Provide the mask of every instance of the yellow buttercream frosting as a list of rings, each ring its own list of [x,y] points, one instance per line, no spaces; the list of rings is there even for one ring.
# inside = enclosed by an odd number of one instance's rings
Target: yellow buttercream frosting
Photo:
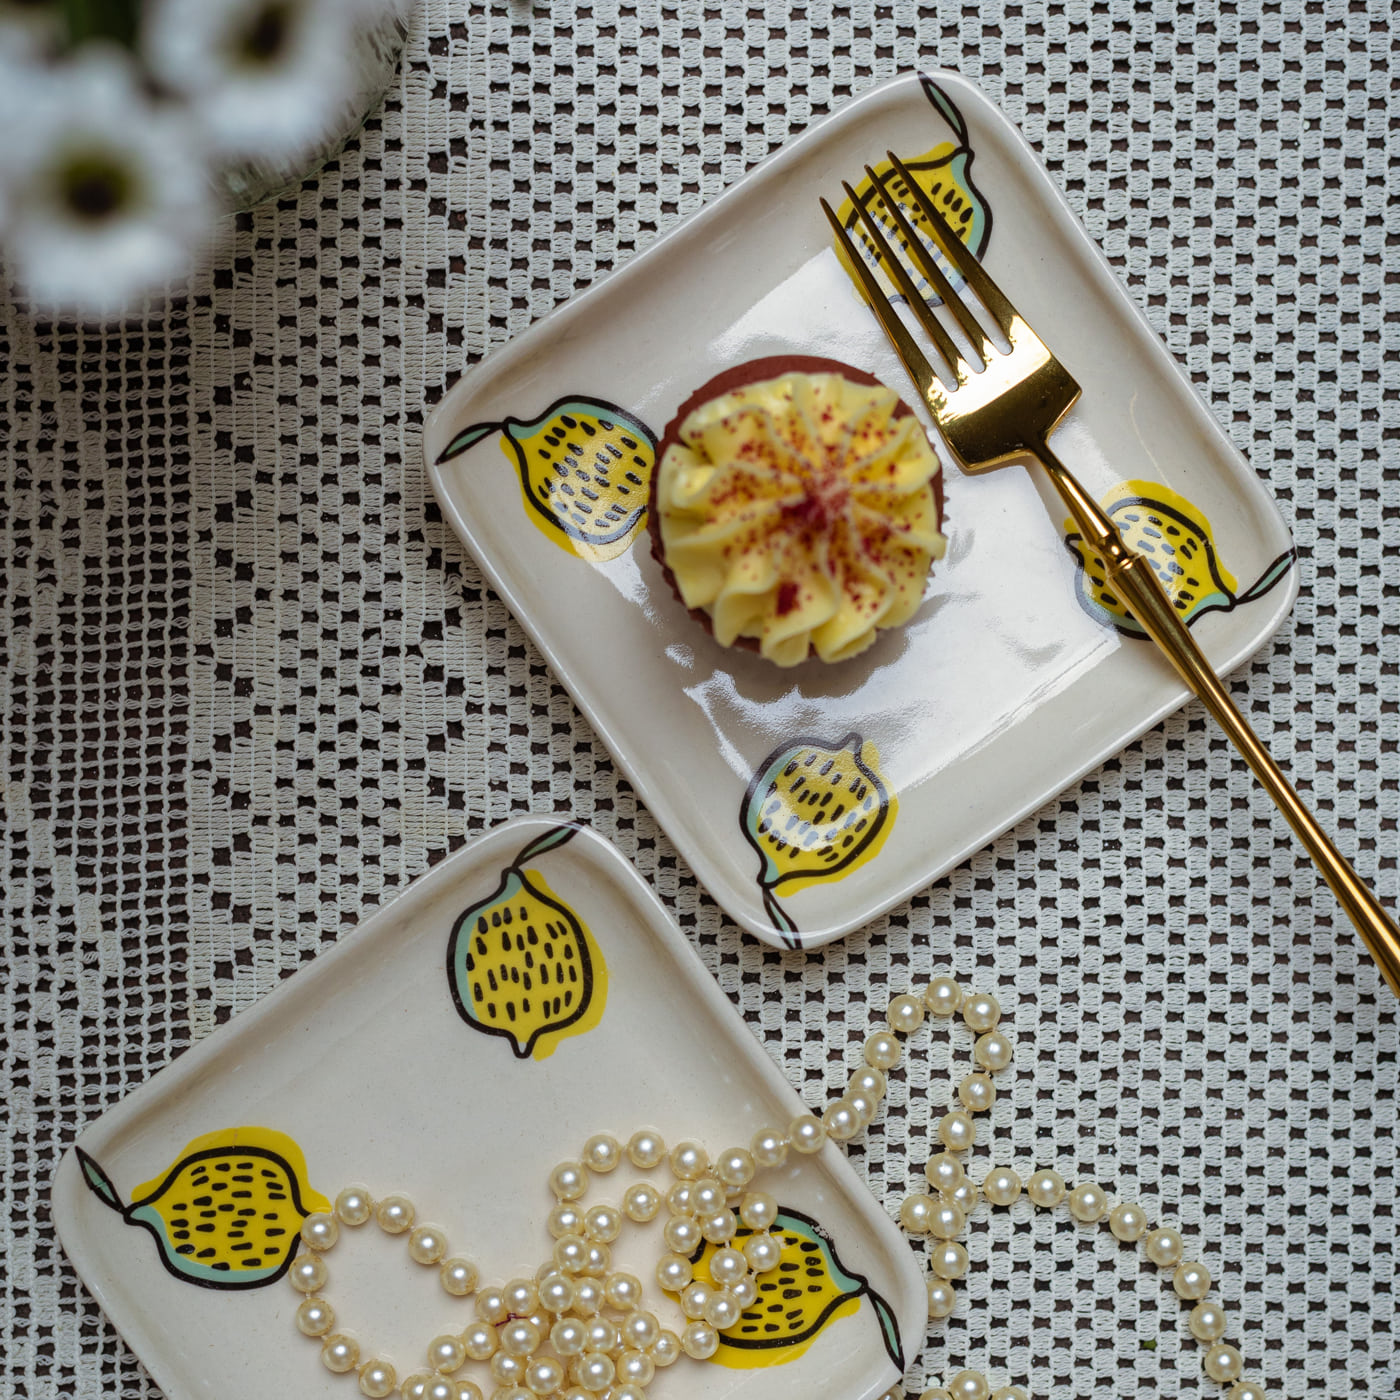
[[[657,521],[665,558],[685,606],[707,611],[720,644],[754,637],[762,655],[781,666],[797,665],[812,651],[830,663],[854,656],[872,644],[879,629],[903,625],[919,606],[930,565],[946,551],[932,484],[940,465],[923,430],[893,391],[880,384],[859,384],[837,373],[793,373],[739,386],[700,405],[685,418],[658,466]]]

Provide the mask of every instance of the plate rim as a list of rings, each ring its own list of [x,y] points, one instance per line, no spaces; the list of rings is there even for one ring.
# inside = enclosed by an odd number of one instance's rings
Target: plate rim
[[[508,859],[529,843],[529,837],[566,826],[575,830],[571,846],[613,883],[645,928],[669,952],[691,995],[698,995],[712,1015],[733,1028],[731,1047],[779,1100],[786,1100],[794,1114],[811,1110],[710,973],[649,881],[614,843],[583,821],[533,813],[516,816],[486,831],[414,879],[313,960],[210,1034],[188,1047],[84,1127],[64,1149],[49,1184],[50,1213],[59,1242],[78,1277],[130,1349],[170,1400],[199,1400],[166,1361],[161,1328],[149,1324],[148,1315],[108,1289],[81,1219],[90,1195],[77,1158],[78,1147],[101,1160],[103,1148],[156,1106],[182,1095],[234,1045],[254,1035],[287,1004],[316,994],[317,985],[348,960],[365,954],[375,942],[393,937],[398,924],[445,890],[487,868],[497,848]],[[839,1145],[827,1140],[817,1157],[863,1226],[869,1229],[890,1259],[897,1278],[898,1296],[889,1298],[907,1342],[910,1363],[928,1340],[923,1272],[905,1236]],[[875,1400],[888,1386],[877,1382],[850,1400]]]
[[[604,295],[614,295],[667,254],[676,242],[723,218],[736,198],[798,160],[838,129],[903,96],[903,90],[931,80],[1002,128],[1022,177],[1033,181],[1048,217],[1085,257],[1086,270],[1119,317],[1127,320],[1153,367],[1183,397],[1198,428],[1216,442],[1231,472],[1232,485],[1254,507],[1277,518],[1282,543],[1296,555],[1296,541],[1275,497],[1232,440],[1086,228],[1021,130],[979,86],[953,68],[908,69],[865,90],[790,138],[718,195],[681,219],[638,253],[557,306],[465,371],[444,394],[425,421],[421,442],[425,471],[440,509],[462,545],[559,679],[614,761],[727,918],[767,946],[789,951],[780,930],[719,892],[735,884],[688,834],[678,803],[667,797],[665,779],[645,776],[614,729],[603,722],[586,686],[580,686],[571,667],[539,631],[531,612],[499,572],[458,506],[439,457],[449,422],[463,416],[461,405],[472,401],[477,380],[498,375],[532,353],[560,319],[580,315]],[[803,934],[799,950],[812,951],[852,934],[924,890],[1138,740],[1195,697],[1174,676],[1158,704],[1100,732],[1110,735],[1031,790],[1030,796],[977,826],[950,853],[867,901],[850,917]],[[1218,675],[1228,676],[1264,646],[1285,621],[1300,595],[1300,569],[1291,566],[1256,625],[1215,666]]]

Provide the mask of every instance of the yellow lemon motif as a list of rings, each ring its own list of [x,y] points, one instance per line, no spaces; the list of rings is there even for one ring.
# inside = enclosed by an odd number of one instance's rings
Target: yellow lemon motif
[[[992,211],[971,178],[970,168],[973,156],[964,119],[949,98],[928,77],[922,77],[925,93],[956,135],[956,142],[943,142],[912,158],[901,158],[917,184],[976,257],[981,258],[991,237]],[[887,200],[898,204],[955,288],[963,281],[937,247],[929,228],[929,220],[891,163],[887,159],[872,164],[879,183],[866,176],[854,188],[858,200],[897,247],[904,240],[887,207]],[[844,200],[837,216],[850,232],[895,300],[903,297],[880,266],[874,245],[869,242],[850,199]],[[916,285],[924,292],[929,284],[914,270]],[[926,295],[931,304],[937,304],[937,297],[929,290]],[[837,256],[845,266],[847,259],[840,249]]]
[[[655,460],[656,438],[649,428],[623,409],[600,400],[575,397],[557,400],[535,421],[525,422],[509,417],[500,422],[475,424],[456,435],[436,461],[448,462],[493,433],[501,433],[501,450],[517,469],[527,517],[559,547],[591,562],[607,561],[627,551],[643,522]]]
[[[1219,558],[1209,521],[1192,502],[1162,484],[1134,480],[1121,483],[1109,492],[1101,504],[1120,531],[1126,544],[1149,561],[1170,601],[1188,625],[1212,611],[1228,611],[1263,596],[1285,576],[1296,560],[1292,548],[1274,560],[1254,583],[1240,593],[1236,579]],[[1090,615],[1128,635],[1143,638],[1147,636],[1109,583],[1102,557],[1085,543],[1072,520],[1065,520],[1066,544],[1077,561],[1076,590],[1081,603]]]
[[[774,897],[779,886],[792,892],[818,882],[841,878],[875,857],[888,835],[898,811],[898,799],[882,778],[876,747],[854,730],[838,742],[802,737],[778,747],[760,764],[746,792],[739,817],[742,831],[761,859],[759,879],[766,909],[791,946],[800,946],[799,930]]]
[[[863,1276],[848,1271],[842,1264],[829,1237],[813,1219],[797,1211],[784,1208],[768,1232],[781,1243],[780,1263],[773,1270],[757,1276],[758,1296],[734,1326],[720,1333],[721,1345],[712,1359],[731,1368],[751,1369],[790,1362],[803,1354],[826,1328],[860,1311],[862,1299],[869,1299],[877,1319],[885,1349],[894,1365],[902,1372],[904,1365],[900,1334],[891,1308]],[[709,1261],[719,1247],[706,1243],[694,1257],[694,1277],[710,1283]],[[736,1248],[753,1232],[742,1226],[733,1242]]]
[[[575,912],[552,891],[542,875],[524,864],[571,839],[577,827],[561,825],[529,845],[503,874],[495,894],[466,910],[455,923],[448,946],[447,965],[454,1002],[462,1018],[480,1032],[506,1038],[518,1058],[546,1059],[563,1037],[585,1033],[600,1022],[607,993],[607,968],[592,934]]]
[[[173,1166],[135,1189],[131,1203],[124,1206],[112,1181],[96,1161],[79,1147],[76,1151],[88,1187],[129,1224],[144,1228],[155,1238],[162,1263],[170,1273],[186,1281],[214,1289],[248,1289],[271,1283],[285,1274],[298,1249],[301,1225],[309,1213],[330,1211],[330,1201],[309,1186],[304,1156],[296,1142],[282,1132],[260,1127],[247,1126],[210,1133],[189,1142]]]

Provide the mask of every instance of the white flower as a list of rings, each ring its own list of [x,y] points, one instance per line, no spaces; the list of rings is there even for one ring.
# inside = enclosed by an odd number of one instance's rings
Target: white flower
[[[363,17],[362,4],[342,0],[146,0],[142,24],[142,46],[149,68],[162,84],[187,96],[206,128],[211,144],[228,157],[273,159],[299,153],[313,146],[336,118],[353,80],[352,52],[355,20]]]
[[[0,163],[4,223],[0,231],[6,263],[33,298],[57,308],[104,316],[121,311],[138,296],[182,273],[211,216],[207,176],[184,123],[143,96],[127,54],[103,44],[89,44],[71,61],[46,71],[34,84],[22,111],[11,101]]]

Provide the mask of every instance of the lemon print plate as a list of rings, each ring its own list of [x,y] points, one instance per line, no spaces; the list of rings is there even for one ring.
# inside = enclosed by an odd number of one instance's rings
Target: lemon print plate
[[[877,218],[890,222],[865,172],[894,150],[1086,390],[1053,444],[1149,558],[1213,664],[1224,674],[1242,665],[1285,619],[1298,591],[1292,541],[1276,503],[1218,425],[1012,124],[972,85],[951,71],[907,75],[874,89],[800,136],[600,284],[573,299],[466,374],[436,409],[423,440],[430,479],[445,515],[699,878],[740,926],[776,945],[813,947],[852,931],[948,871],[1182,705],[1186,692],[1104,583],[1102,565],[1065,524],[1059,499],[1024,470],[965,477],[944,458],[947,549],[911,622],[845,663],[778,669],[752,653],[720,648],[674,597],[650,553],[644,506],[658,440],[682,403],[719,373],[768,356],[833,358],[872,374],[916,404],[913,388],[837,260],[818,198],[840,201],[843,177]],[[888,195],[908,207],[908,192],[892,181]]]
[[[300,1223],[354,1182],[381,1196],[400,1190],[480,1269],[484,1283],[531,1273],[549,1252],[547,1171],[601,1129],[625,1138],[643,1125],[720,1150],[803,1108],[641,876],[608,842],[581,826],[526,817],[498,828],[437,866],[267,997],[198,1044],[83,1132],[54,1179],[53,1217],[75,1269],[170,1400],[243,1400],[254,1395],[343,1400],[355,1381],[330,1374],[292,1320],[299,1300],[285,1277],[298,1255]],[[923,1346],[927,1318],[922,1265],[835,1145],[763,1177],[782,1209],[783,1260],[712,1360],[659,1373],[651,1391],[693,1400],[798,1400],[816,1394],[874,1400]],[[464,1330],[473,1299],[452,1299],[397,1241],[373,1230],[341,1232],[327,1293],[341,1324],[409,1375],[432,1335]],[[661,1243],[655,1229],[628,1228],[616,1245],[616,1264],[649,1280]],[[617,1202],[636,1174],[627,1166],[598,1182],[587,1199]],[[670,1325],[681,1317],[671,1300],[649,1285],[648,1302]]]

